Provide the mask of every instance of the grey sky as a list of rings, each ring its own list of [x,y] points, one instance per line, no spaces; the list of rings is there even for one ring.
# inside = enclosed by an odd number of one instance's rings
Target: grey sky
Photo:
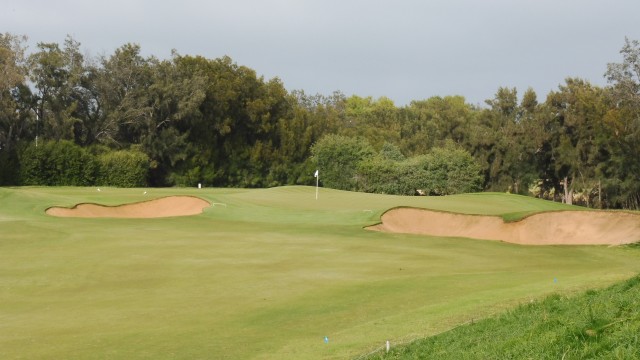
[[[166,59],[174,48],[181,54],[198,55],[213,58],[229,55],[237,64],[249,66],[265,78],[280,77],[288,90],[301,89],[310,94],[319,93],[328,95],[337,89],[348,95],[389,97],[399,105],[433,96],[464,95],[470,103],[478,104],[493,96],[500,86],[517,87],[520,95],[531,86],[542,100],[568,77],[581,77],[597,85],[605,85],[604,73],[608,62],[621,62],[620,50],[626,37],[640,40],[640,0],[446,0],[434,1],[402,0],[392,1],[370,0],[237,0],[233,1],[83,0],[0,0],[0,32],[29,35],[32,51],[36,42],[63,42],[67,33],[80,42],[89,54],[110,54],[116,48],[128,42],[140,44],[144,53]]]

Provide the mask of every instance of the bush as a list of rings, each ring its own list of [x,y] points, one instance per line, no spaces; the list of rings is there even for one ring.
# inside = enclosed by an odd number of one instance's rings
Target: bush
[[[402,159],[401,155],[391,158],[383,153],[376,157],[359,162],[358,172],[361,183],[361,189],[366,192],[402,195],[413,195],[418,190],[422,190],[430,195],[445,195],[481,191],[482,179],[480,172],[480,167],[474,160],[469,153],[452,145],[441,148],[433,148],[429,154],[417,156],[406,160],[398,161],[392,159]]]
[[[17,152],[12,149],[8,151],[5,147],[5,149],[0,149],[0,169],[3,169],[0,172],[0,186],[19,185],[19,164]]]
[[[69,141],[61,141],[57,142],[49,141],[42,144],[36,147],[35,144],[31,144],[24,148],[19,157],[20,165],[20,181],[22,185],[68,186],[85,186],[92,185],[95,181],[97,167],[93,156],[81,147]]]
[[[401,195],[414,195],[417,189],[421,189],[420,181],[427,177],[425,171],[408,161],[394,161],[378,156],[378,157],[361,162],[358,169],[361,181],[361,190],[366,192],[377,193]]]
[[[482,187],[482,177],[480,174],[481,168],[467,151],[450,145],[442,148],[433,148],[428,154],[411,159],[414,164],[425,171],[426,177],[417,184],[418,188],[424,190],[430,195],[448,195],[481,191]]]
[[[100,168],[97,183],[104,186],[129,187],[143,187],[147,185],[147,181],[149,169],[149,159],[147,155],[137,150],[122,150],[118,151],[104,153],[98,156],[99,168]]]
[[[320,180],[324,186],[336,189],[347,190],[360,190],[361,186],[357,172],[360,162],[373,158],[375,154],[373,149],[366,140],[359,138],[352,138],[339,135],[327,135],[313,145],[311,151],[313,160],[320,172]]]

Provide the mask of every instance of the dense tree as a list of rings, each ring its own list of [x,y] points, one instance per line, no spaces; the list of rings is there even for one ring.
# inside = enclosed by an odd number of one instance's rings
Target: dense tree
[[[492,100],[485,101],[490,107],[479,112],[475,121],[472,125],[470,147],[473,154],[483,166],[485,188],[492,190],[506,190],[518,183],[520,179],[515,178],[513,169],[517,167],[518,155],[521,151],[517,136],[519,126],[518,119],[519,110],[518,105],[517,90],[513,88],[504,88],[500,87]]]
[[[482,107],[468,104],[462,96],[436,96],[398,107],[388,98],[349,96],[336,92],[330,95],[308,95],[301,91],[288,92],[279,78],[263,79],[252,69],[236,64],[228,57],[212,59],[175,53],[167,60],[143,56],[139,44],[125,44],[110,54],[97,57],[83,57],[79,43],[69,36],[62,44],[42,43],[27,57],[24,37],[0,33],[0,184],[76,184],[107,183],[122,186],[192,186],[196,185],[257,187],[314,183],[313,172],[319,167],[322,185],[341,189],[412,195],[418,189],[436,195],[478,190],[507,191],[599,207],[640,208],[640,70],[640,42],[627,39],[621,51],[623,62],[609,64],[605,75],[611,86],[601,88],[579,78],[569,78],[541,102],[532,88],[525,91],[520,100],[516,88],[501,87]],[[48,169],[48,159],[61,166],[77,166],[59,161],[66,155],[95,165],[74,174]],[[130,170],[114,170],[107,173],[131,172],[132,178],[109,179],[104,171],[120,164]]]
[[[346,99],[345,104],[345,125],[341,133],[347,136],[360,136],[366,138],[375,149],[380,149],[385,142],[397,143],[400,138],[400,126],[397,120],[397,109],[392,101],[388,98],[384,97],[374,100],[370,97],[364,98],[355,95]]]
[[[27,99],[31,98],[31,93],[25,82],[28,74],[28,66],[25,54],[25,47],[26,37],[0,33],[0,170],[0,185],[18,183],[19,169],[19,164],[16,145],[30,135],[30,126],[33,122],[33,115],[29,108]]]
[[[71,186],[85,186],[94,184],[96,179],[97,165],[95,159],[86,149],[79,146],[68,140],[60,141],[45,141],[36,146],[32,144],[26,147],[22,153],[20,161],[21,165],[20,173],[22,185]]]
[[[106,186],[129,187],[146,187],[149,170],[149,159],[147,155],[140,151],[136,150],[121,150],[119,151],[110,151],[99,154],[97,158],[98,168],[95,184]]]
[[[322,177],[320,178],[323,184],[328,187],[345,190],[358,190],[362,188],[360,177],[358,173],[358,168],[360,163],[375,156],[375,152],[372,146],[363,138],[353,138],[340,135],[327,135],[314,144],[311,150],[314,162],[319,170]]]
[[[399,116],[402,120],[400,140],[402,150],[409,155],[423,154],[435,146],[443,146],[449,139],[460,145],[466,145],[470,139],[470,127],[473,122],[475,109],[465,102],[464,96],[447,96],[445,97],[434,97],[420,101],[412,101],[410,105],[401,112]]]
[[[30,92],[25,83],[28,73],[28,65],[25,56],[25,47],[26,37],[0,33],[0,150],[11,151],[16,142],[20,140],[24,136],[28,129],[29,122],[31,119],[30,112],[24,107],[25,97],[30,97]]]
[[[554,165],[551,173],[546,174],[547,178],[555,179],[558,190],[562,189],[564,202],[572,203],[576,191],[580,192],[585,202],[591,202],[593,190],[597,188],[599,176],[597,169],[598,164],[607,160],[607,153],[601,142],[606,141],[606,133],[602,121],[607,110],[603,90],[581,79],[568,78],[565,85],[559,86],[559,91],[550,93],[547,100],[549,122],[552,123],[553,130],[548,137],[550,153]]]
[[[80,84],[76,91],[77,107],[76,112],[83,117],[83,125],[76,137],[77,142],[87,145],[98,143],[116,147],[122,147],[132,143],[140,143],[140,138],[143,131],[144,125],[148,123],[151,110],[151,103],[147,91],[152,83],[152,69],[155,59],[145,59],[140,54],[140,45],[126,44],[116,49],[112,56],[102,56],[86,65]]]
[[[482,177],[480,174],[481,168],[473,157],[468,152],[452,143],[448,143],[443,147],[438,147],[431,150],[428,154],[410,159],[418,167],[425,170],[425,177],[420,180],[420,189],[430,195],[448,195],[461,193],[476,192],[482,190]]]
[[[75,93],[76,89],[79,85],[84,67],[83,62],[83,57],[80,53],[80,44],[68,36],[62,49],[57,43],[38,43],[39,51],[29,56],[30,68],[30,73],[29,77],[36,91],[31,100],[31,106],[35,110],[38,122],[42,127],[42,134],[45,134],[48,140],[74,140],[74,130],[82,121],[77,115],[77,103]]]
[[[608,146],[612,157],[609,164],[603,164],[607,186],[606,192],[611,206],[632,208],[636,209],[640,208],[640,183],[636,175],[640,172],[640,41],[625,39],[625,44],[620,52],[624,61],[620,63],[609,63],[605,76],[612,85],[610,95],[610,107],[605,119],[608,128],[612,133]]]
[[[378,156],[366,158],[358,164],[358,174],[362,191],[402,195],[424,194],[429,195],[448,195],[469,192],[476,192],[482,190],[482,179],[480,166],[468,152],[449,140],[444,146],[431,149],[427,154],[406,158],[401,153],[399,157],[396,149],[392,149],[388,146]]]

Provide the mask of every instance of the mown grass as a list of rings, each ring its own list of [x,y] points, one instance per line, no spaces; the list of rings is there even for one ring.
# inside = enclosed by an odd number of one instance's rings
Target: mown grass
[[[368,359],[584,359],[640,359],[640,275],[632,278],[605,289],[587,291],[579,295],[567,296],[556,293],[541,300],[525,304],[496,316],[461,326],[436,336],[417,341],[409,345],[395,347],[388,353],[383,349]]]
[[[390,338],[394,343],[438,333],[468,320],[503,311],[524,300],[536,299],[553,292],[564,293],[610,284],[640,272],[639,249],[578,246],[527,247],[497,242],[381,233],[362,229],[379,221],[380,214],[394,206],[412,206],[457,212],[498,215],[567,209],[564,205],[518,196],[499,194],[475,194],[445,197],[402,197],[343,192],[321,189],[318,201],[313,187],[289,187],[257,190],[237,189],[154,189],[36,188],[0,188],[0,359],[168,359],[181,358],[342,359],[368,353]],[[158,219],[64,219],[46,216],[43,210],[52,206],[91,202],[113,205],[169,195],[197,195],[215,204],[199,216]]]

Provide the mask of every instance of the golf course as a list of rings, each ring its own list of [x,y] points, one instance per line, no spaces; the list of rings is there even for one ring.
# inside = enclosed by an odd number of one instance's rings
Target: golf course
[[[182,188],[0,187],[0,359],[349,359],[368,355],[390,342],[392,347],[446,331],[463,323],[480,320],[555,293],[570,294],[611,285],[640,273],[640,248],[620,245],[640,240],[638,214],[626,212],[599,212],[519,195],[486,193],[431,197],[396,196],[350,192],[320,188],[317,200],[315,187],[291,186],[265,189]],[[519,235],[517,244],[503,238],[464,233],[460,230],[476,226],[487,216],[499,226],[528,222],[534,225],[507,230]],[[434,219],[434,226],[425,226],[430,218],[422,210],[451,216]],[[419,211],[410,218],[401,210]],[[544,243],[534,244],[536,237],[544,238]],[[439,233],[429,233],[428,228],[438,228]]]

